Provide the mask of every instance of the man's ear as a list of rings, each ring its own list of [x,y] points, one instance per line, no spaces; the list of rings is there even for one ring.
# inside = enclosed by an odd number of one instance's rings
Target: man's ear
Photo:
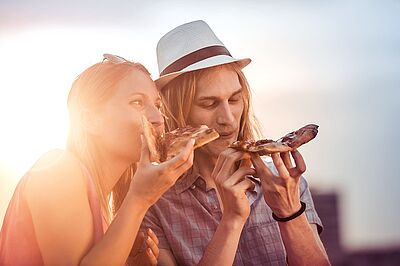
[[[100,116],[96,114],[95,114],[92,112],[86,111],[82,113],[82,121],[85,128],[88,133],[92,135],[98,135],[101,130],[102,122],[102,120]]]

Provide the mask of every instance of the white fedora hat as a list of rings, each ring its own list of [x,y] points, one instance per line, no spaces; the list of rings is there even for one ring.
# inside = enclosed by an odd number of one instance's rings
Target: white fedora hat
[[[157,86],[160,90],[170,81],[183,73],[229,63],[237,62],[242,68],[248,65],[252,60],[248,58],[240,59],[233,58],[225,46],[217,37],[208,25],[208,24],[201,20],[198,20],[181,25],[175,28],[163,36],[159,41],[157,45],[157,57],[159,72],[159,77],[155,82]]]

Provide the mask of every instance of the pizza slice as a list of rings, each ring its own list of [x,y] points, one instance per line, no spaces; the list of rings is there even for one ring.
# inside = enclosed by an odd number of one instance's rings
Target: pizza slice
[[[170,159],[177,155],[186,145],[189,140],[193,138],[195,140],[194,149],[198,148],[218,138],[219,134],[213,129],[209,128],[205,125],[198,127],[187,126],[183,128],[178,128],[167,133],[159,134],[151,123],[143,116],[142,117],[143,133],[148,145],[150,153],[150,161],[159,163]]]
[[[249,152],[256,152],[261,155],[267,155],[278,152],[285,152],[293,150],[310,141],[315,138],[318,132],[318,125],[310,124],[288,134],[276,141],[268,139],[256,140],[258,141],[252,140],[236,141],[232,143],[229,147],[237,150]]]

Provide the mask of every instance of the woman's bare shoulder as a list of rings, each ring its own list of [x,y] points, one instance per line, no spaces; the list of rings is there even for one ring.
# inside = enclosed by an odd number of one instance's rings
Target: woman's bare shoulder
[[[35,202],[40,204],[40,199],[50,200],[56,203],[68,202],[86,198],[86,186],[84,174],[79,160],[69,152],[61,150],[54,150],[45,154],[39,158],[28,173],[28,178],[26,184],[26,193],[31,202]]]
[[[65,170],[63,168],[70,170],[74,170],[76,168],[80,168],[80,164],[78,159],[71,152],[64,150],[59,149],[55,149],[49,151],[45,153],[34,163],[29,172],[34,174],[39,173],[47,173],[53,171]]]
[[[93,238],[93,218],[88,199],[85,177],[80,162],[70,153],[63,151],[53,151],[46,154],[39,159],[28,173],[25,189],[25,193],[28,207],[31,215],[37,241],[45,261],[53,261],[54,257],[59,255],[66,257],[67,264],[71,260],[72,256],[71,254],[75,254],[76,259],[80,258],[85,250],[89,247]]]

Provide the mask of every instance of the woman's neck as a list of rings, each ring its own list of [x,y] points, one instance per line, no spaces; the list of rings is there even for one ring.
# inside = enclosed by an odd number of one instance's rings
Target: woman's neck
[[[116,184],[121,177],[123,173],[127,170],[130,164],[125,158],[119,157],[114,155],[107,151],[97,151],[96,161],[94,162],[100,171],[102,188],[104,195],[109,195]]]

